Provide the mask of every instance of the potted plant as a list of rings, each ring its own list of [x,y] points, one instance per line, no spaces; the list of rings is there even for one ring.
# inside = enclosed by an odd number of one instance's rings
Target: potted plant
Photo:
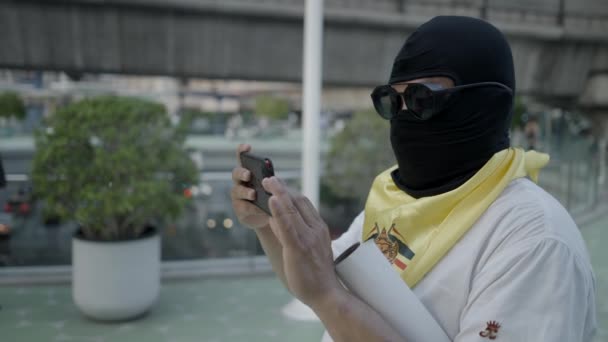
[[[109,96],[80,100],[56,111],[47,121],[48,127],[36,134],[36,153],[34,158],[32,175],[35,193],[62,219],[75,221],[79,226],[72,239],[73,287],[73,299],[84,315],[101,320],[122,320],[134,318],[149,310],[158,297],[160,285],[160,240],[158,228],[163,219],[177,216],[189,199],[182,193],[192,184],[197,183],[197,169],[184,148],[185,126],[173,127],[163,105],[139,99]]]

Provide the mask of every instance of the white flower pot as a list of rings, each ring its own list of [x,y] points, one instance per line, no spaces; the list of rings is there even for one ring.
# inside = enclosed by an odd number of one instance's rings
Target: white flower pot
[[[126,320],[135,318],[147,312],[158,299],[160,288],[160,238],[158,233],[152,233],[139,239],[133,240],[110,242],[93,241],[85,240],[75,234],[72,240],[73,283],[72,288],[74,301],[83,314],[97,320],[111,321]]]

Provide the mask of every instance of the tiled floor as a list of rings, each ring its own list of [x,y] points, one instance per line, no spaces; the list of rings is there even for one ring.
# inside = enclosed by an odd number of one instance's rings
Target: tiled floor
[[[207,279],[164,283],[159,302],[147,317],[131,322],[112,324],[94,322],[84,318],[72,304],[69,285],[19,287],[15,286],[0,287],[0,342],[44,342],[49,341],[104,342],[140,341],[153,342],[215,342],[226,341],[263,342],[282,341],[297,342],[320,341],[323,329],[320,323],[298,322],[287,319],[280,311],[292,298],[274,277],[243,277]],[[608,237],[608,212],[603,217],[581,228],[590,251],[597,280],[597,305],[599,328],[596,342],[608,341],[608,249],[604,247]]]
[[[251,277],[247,278],[225,278],[167,283],[163,284],[159,302],[147,316],[136,321],[114,324],[94,322],[83,317],[73,305],[69,286],[13,287],[0,287],[0,342],[42,342],[50,341],[103,342],[141,341],[150,342],[191,342],[249,341],[256,342],[288,341],[292,342],[320,341],[323,330],[320,323],[298,322],[287,319],[281,312],[282,307],[290,301],[291,297],[278,281],[270,277]]]

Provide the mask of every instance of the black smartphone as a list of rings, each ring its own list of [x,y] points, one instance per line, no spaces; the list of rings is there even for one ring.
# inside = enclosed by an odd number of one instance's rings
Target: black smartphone
[[[271,215],[268,201],[271,196],[271,194],[265,191],[261,183],[264,178],[274,176],[274,170],[272,162],[269,158],[262,157],[248,152],[243,152],[240,156],[242,166],[251,172],[251,176],[250,181],[245,185],[252,188],[256,191],[256,196],[255,200],[251,202],[268,214]]]

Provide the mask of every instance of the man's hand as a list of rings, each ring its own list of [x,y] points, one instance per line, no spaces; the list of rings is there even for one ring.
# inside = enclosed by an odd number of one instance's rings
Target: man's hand
[[[306,197],[299,195],[290,195],[285,185],[277,177],[265,178],[262,183],[267,192],[272,194],[269,201],[272,216],[269,221],[271,229],[280,242],[282,249],[283,269],[289,291],[304,303],[314,308],[322,303],[324,299],[333,296],[343,288],[337,278],[334,268],[330,235],[327,227],[312,204]]]
[[[255,229],[267,227],[269,223],[268,221],[269,217],[265,212],[249,201],[255,199],[256,194],[255,190],[243,184],[251,179],[251,172],[241,166],[240,155],[243,152],[248,152],[252,149],[250,145],[240,144],[237,149],[237,167],[234,168],[232,172],[233,186],[231,192],[232,206],[237,217],[242,224],[250,228]]]
[[[241,183],[249,181],[250,174],[240,164],[233,172],[234,186],[232,192],[232,199],[234,208],[240,221],[251,228],[262,228],[269,224],[271,229],[254,229],[264,250],[278,276],[292,294],[311,307],[319,317],[335,341],[363,342],[376,341],[402,341],[397,333],[369,306],[348,292],[340,283],[335,272],[328,228],[308,199],[300,195],[290,194],[284,184],[277,177],[265,178],[262,183],[265,189],[272,194],[268,204],[273,215],[270,217],[246,199],[255,199],[253,190],[246,187]],[[244,151],[248,151],[252,148],[247,145],[240,145],[237,152],[237,158]]]

